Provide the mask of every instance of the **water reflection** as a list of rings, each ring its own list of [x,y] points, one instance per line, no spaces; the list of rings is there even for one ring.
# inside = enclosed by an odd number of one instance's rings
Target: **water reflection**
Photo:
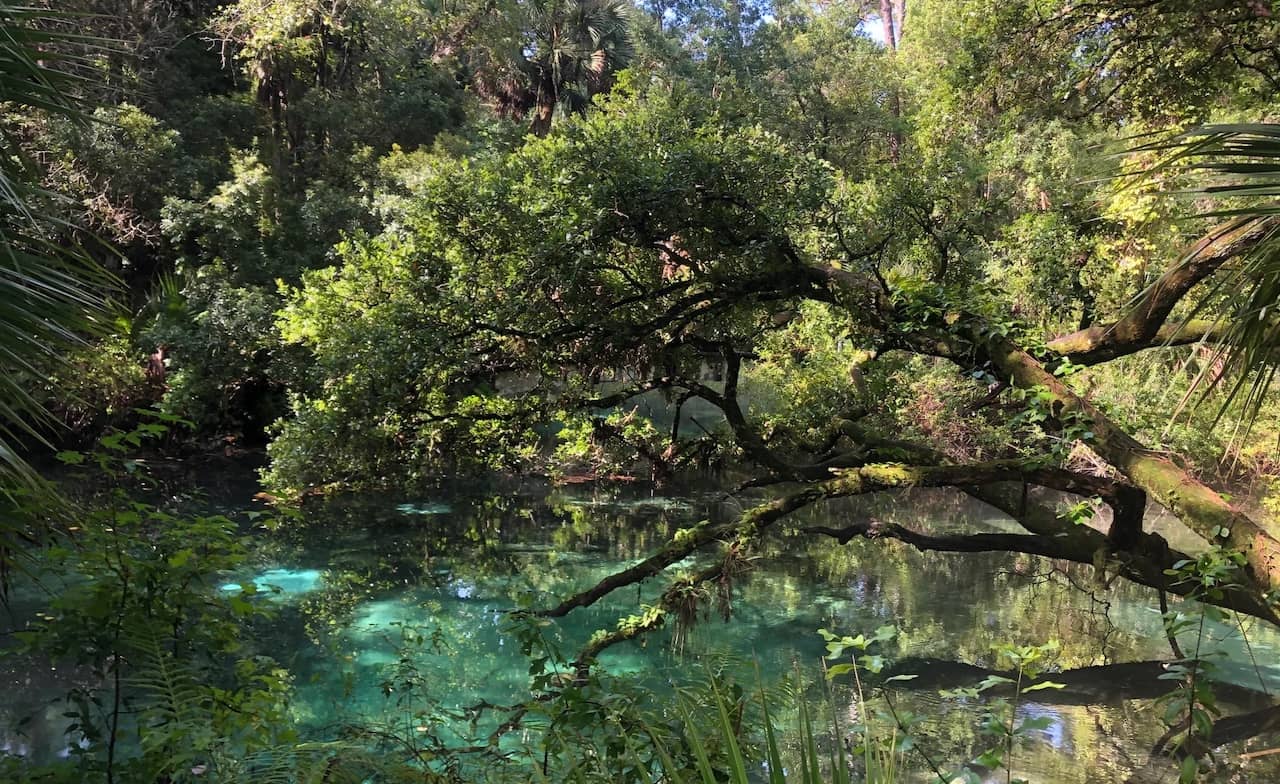
[[[415,503],[403,503],[396,506],[396,510],[402,514],[409,515],[428,516],[446,514],[451,512],[452,508],[448,503],[442,502],[419,502]]]
[[[855,498],[806,511],[767,541],[751,575],[734,588],[734,620],[726,624],[711,616],[687,633],[681,653],[670,651],[670,631],[607,651],[602,662],[612,672],[636,673],[660,684],[699,671],[698,662],[727,651],[741,658],[743,680],[753,680],[752,662],[758,662],[767,679],[785,677],[797,663],[815,674],[823,651],[817,628],[855,634],[890,622],[901,630],[888,655],[937,678],[902,690],[905,706],[928,717],[922,734],[938,756],[960,761],[982,750],[972,707],[936,695],[949,664],[978,671],[997,666],[994,643],[1034,644],[1057,638],[1063,645],[1055,666],[1080,674],[1064,692],[1043,692],[1021,706],[1022,715],[1050,717],[1050,725],[1020,758],[1019,773],[1038,781],[1118,781],[1151,769],[1150,748],[1164,730],[1153,700],[1170,688],[1156,664],[1100,666],[1169,657],[1151,591],[1130,584],[1096,587],[1090,568],[1008,553],[965,555],[921,553],[898,543],[856,541],[843,546],[798,535],[800,527],[878,517],[930,532],[1011,530],[1011,523],[977,502],[947,491],[917,491],[906,498]],[[603,492],[574,488],[452,500],[453,513],[408,536],[371,501],[331,504],[313,518],[367,540],[369,577],[397,583],[386,595],[362,604],[329,643],[353,652],[343,689],[334,689],[334,678],[302,679],[301,701],[313,716],[360,718],[400,709],[379,690],[404,625],[429,625],[443,646],[414,658],[446,706],[515,702],[529,694],[528,668],[502,633],[502,615],[528,593],[545,605],[637,561],[677,530],[703,519],[730,519],[745,505],[712,491],[662,499],[622,488]],[[1215,628],[1208,647],[1226,652],[1219,698],[1232,710],[1259,710],[1268,700],[1260,691],[1280,688],[1280,669],[1264,653],[1274,650],[1278,637],[1269,629],[1250,629],[1249,645],[1264,664],[1253,667],[1238,628]],[[553,628],[550,641],[571,656],[593,632],[654,601],[666,581],[654,580],[570,615]],[[305,545],[296,556],[324,561],[325,552]],[[368,519],[386,521],[371,530]]]
[[[919,490],[903,496],[848,499],[807,510],[784,524],[763,545],[750,573],[733,586],[734,619],[726,624],[713,614],[684,633],[680,652],[670,649],[672,630],[606,651],[601,662],[612,673],[635,674],[658,686],[704,674],[703,664],[730,654],[742,682],[755,682],[755,662],[769,682],[802,670],[817,679],[823,647],[818,628],[851,635],[892,623],[900,632],[885,654],[900,670],[921,676],[900,689],[901,706],[925,717],[921,740],[939,760],[962,761],[983,750],[973,706],[938,696],[938,690],[972,682],[1000,666],[991,647],[996,643],[1037,644],[1057,638],[1062,644],[1055,664],[1069,688],[1037,693],[1020,707],[1022,717],[1049,717],[1049,725],[1018,759],[1018,774],[1038,782],[1106,782],[1163,770],[1149,752],[1164,730],[1153,700],[1168,689],[1158,661],[1170,657],[1151,590],[1119,582],[1104,591],[1089,568],[1010,553],[963,555],[919,552],[899,543],[856,540],[844,546],[798,533],[805,525],[842,525],[869,518],[889,520],[931,533],[1013,530],[1009,521],[960,493]],[[305,523],[263,538],[254,571],[228,576],[224,590],[259,589],[255,600],[279,603],[278,617],[256,632],[259,646],[297,674],[294,715],[314,738],[333,738],[347,725],[392,720],[417,710],[517,703],[530,695],[529,666],[505,631],[506,612],[526,602],[546,606],[644,557],[679,529],[704,519],[729,520],[751,503],[710,488],[661,497],[636,488],[530,487],[467,492],[465,488],[427,500],[358,498],[309,506]],[[1279,634],[1259,627],[1213,626],[1206,648],[1221,652],[1219,698],[1227,711],[1270,718],[1268,693],[1280,689]],[[545,642],[570,657],[597,631],[655,601],[667,580],[663,578],[623,590],[548,627]],[[60,687],[11,669],[3,680],[27,705],[0,710],[7,726]],[[1237,721],[1221,739],[1237,749],[1260,748],[1267,738],[1244,738]],[[457,736],[486,733],[500,718],[455,728]],[[0,735],[0,746],[31,748],[28,736]],[[705,556],[676,567],[675,573],[705,563]],[[848,705],[852,697],[839,686],[836,695]]]

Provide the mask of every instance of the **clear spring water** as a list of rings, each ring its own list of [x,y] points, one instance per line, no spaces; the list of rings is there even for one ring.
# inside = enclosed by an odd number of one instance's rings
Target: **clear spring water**
[[[819,679],[823,643],[817,629],[852,635],[892,623],[900,635],[882,651],[902,671],[920,675],[899,691],[899,706],[926,716],[921,741],[937,759],[956,763],[981,751],[975,707],[939,697],[937,690],[975,683],[975,667],[996,667],[993,644],[1061,641],[1058,667],[1080,671],[1067,690],[1038,692],[1022,708],[1022,715],[1049,717],[1050,725],[1018,759],[1018,773],[1034,782],[1168,781],[1169,766],[1149,753],[1163,729],[1153,698],[1168,689],[1156,666],[1099,666],[1170,658],[1152,593],[1130,585],[1097,590],[1090,570],[1012,554],[956,555],[918,552],[900,543],[856,541],[847,545],[794,533],[800,525],[839,525],[870,516],[933,532],[1000,530],[1009,526],[986,507],[946,491],[917,491],[908,495],[843,501],[808,510],[771,536],[750,574],[733,586],[733,619],[726,623],[713,613],[674,645],[672,629],[607,651],[601,662],[611,673],[640,676],[656,686],[703,677],[710,663],[736,662],[743,681],[776,681],[799,670]],[[307,507],[307,524],[260,536],[261,549],[251,571],[225,576],[213,590],[234,591],[252,581],[280,613],[259,635],[261,644],[296,674],[295,716],[313,738],[338,737],[345,726],[383,722],[403,726],[426,701],[446,709],[517,702],[529,696],[528,664],[503,630],[505,613],[524,599],[543,607],[643,557],[680,527],[737,514],[750,502],[708,490],[661,497],[641,488],[585,487],[456,491],[423,498],[384,496],[340,500]],[[1280,685],[1280,634],[1246,623],[1247,643],[1239,628],[1213,627],[1209,648],[1224,650],[1219,691],[1225,709],[1237,713],[1264,708]],[[23,730],[0,729],[0,749],[40,756],[65,752],[66,742],[56,736],[61,708],[46,702],[59,688],[58,675],[11,662],[2,673],[7,693],[18,696],[0,712],[10,723],[34,713]],[[650,603],[667,582],[662,577],[575,612],[548,629],[547,641],[571,657],[593,633]],[[217,500],[229,511],[250,506],[245,486],[232,482]],[[1230,753],[1276,745],[1264,736],[1230,746]],[[412,695],[399,688],[407,665],[423,686]],[[1280,780],[1262,757],[1255,765],[1259,781]],[[406,645],[410,632],[426,641]]]

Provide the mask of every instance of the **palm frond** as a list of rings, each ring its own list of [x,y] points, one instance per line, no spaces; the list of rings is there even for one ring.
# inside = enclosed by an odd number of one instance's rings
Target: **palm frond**
[[[81,248],[66,239],[75,233],[58,220],[38,214],[34,205],[54,197],[38,188],[38,174],[14,138],[0,133],[0,277],[0,482],[35,484],[38,480],[19,454],[22,440],[44,441],[52,420],[31,393],[32,382],[46,375],[75,343],[106,329],[105,302],[114,282]],[[69,13],[0,2],[0,102],[20,108],[38,110],[76,121],[89,120],[73,96],[78,79],[66,69],[75,52],[95,42],[94,38],[68,31]]]
[[[1187,318],[1211,318],[1220,328],[1218,342],[1212,346],[1213,358],[1196,380],[1200,403],[1213,391],[1222,391],[1219,418],[1234,404],[1242,404],[1247,427],[1255,419],[1279,369],[1280,345],[1280,231],[1280,123],[1206,125],[1137,149],[1165,154],[1158,171],[1181,165],[1202,178],[1192,193],[1210,203],[1209,208],[1198,212],[1198,216],[1228,220],[1228,230],[1235,231],[1254,226],[1254,239],[1235,265],[1221,267]],[[1231,372],[1208,372],[1208,368],[1220,364]]]
[[[568,112],[581,112],[587,107],[592,96],[608,88],[612,76],[634,58],[635,45],[632,34],[633,6],[626,0],[546,0],[529,5],[529,28],[534,31],[534,46],[524,67],[534,73],[549,73],[556,101]]]

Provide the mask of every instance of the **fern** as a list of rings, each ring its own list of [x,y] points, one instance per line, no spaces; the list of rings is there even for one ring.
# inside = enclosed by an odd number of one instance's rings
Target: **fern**
[[[122,640],[131,652],[132,667],[123,684],[136,702],[139,743],[144,761],[149,762],[156,775],[179,781],[191,775],[192,768],[207,764],[217,742],[211,709],[212,692],[190,662],[178,660],[165,646],[166,641],[152,624],[141,623],[128,626],[123,630]]]
[[[387,755],[375,753],[365,746],[347,742],[316,742],[282,746],[257,752],[241,759],[222,761],[219,766],[219,784],[360,784],[372,780],[408,780],[408,774],[416,782],[429,782],[436,779],[430,773],[388,760]]]

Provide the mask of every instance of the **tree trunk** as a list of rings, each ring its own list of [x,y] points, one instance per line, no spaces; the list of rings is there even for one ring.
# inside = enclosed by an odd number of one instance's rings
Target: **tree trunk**
[[[538,77],[535,100],[529,132],[540,138],[546,136],[550,131],[557,102],[557,91],[556,86],[550,74],[550,65],[544,64],[538,66]]]
[[[546,101],[540,97],[532,116],[529,132],[538,137],[545,137],[550,132],[555,106],[554,101]]]
[[[1215,491],[1169,460],[1144,446],[1088,401],[1080,397],[1032,356],[1006,339],[997,337],[985,341],[975,335],[977,345],[986,345],[988,357],[999,372],[1015,385],[1024,389],[1044,388],[1051,397],[1053,414],[1060,419],[1073,414],[1084,418],[1093,434],[1088,445],[1205,540],[1239,551],[1244,555],[1248,569],[1263,591],[1280,590],[1280,542],[1261,526],[1233,507]]]
[[[897,49],[898,40],[894,18],[894,5],[893,0],[880,0],[880,16],[884,32],[885,42],[887,48],[892,51]]]
[[[903,137],[899,125],[901,117],[901,99],[895,83],[889,91],[889,109],[894,124],[889,135],[889,157],[892,162],[896,163],[900,160]],[[886,51],[891,59],[897,50],[899,34],[894,21],[894,8],[893,0],[880,0],[880,16],[884,31]],[[897,77],[891,76],[891,80]]]

